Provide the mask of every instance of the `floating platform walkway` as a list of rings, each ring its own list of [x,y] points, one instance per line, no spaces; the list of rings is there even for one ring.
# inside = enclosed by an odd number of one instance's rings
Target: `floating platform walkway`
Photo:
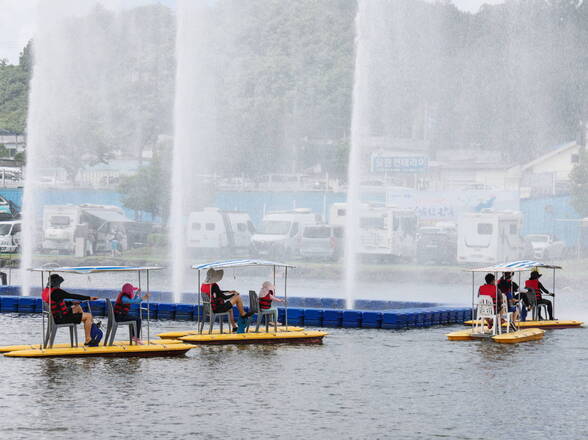
[[[517,322],[517,327],[520,329],[536,328],[547,329],[560,329],[581,327],[584,323],[580,321],[570,320],[543,320],[539,321],[531,321]],[[464,322],[465,326],[466,325],[472,326],[478,322],[473,320],[469,320]],[[507,323],[503,323],[503,327],[505,327]]]
[[[247,344],[276,344],[283,343],[306,344],[320,344],[328,333],[323,331],[291,331],[271,332],[267,333],[263,332],[255,333],[256,332],[239,334],[235,333],[211,334],[203,333],[180,337],[180,341],[192,344],[205,345]]]
[[[468,329],[452,332],[446,335],[449,341],[466,341],[478,339],[492,339],[494,342],[508,344],[512,344],[530,341],[539,340],[543,338],[545,332],[543,329],[533,328],[529,328],[527,329],[523,329],[516,331],[493,336],[491,333],[474,333],[474,329]]]
[[[76,347],[65,347],[45,349],[29,349],[12,351],[4,353],[4,356],[11,357],[36,358],[59,357],[91,357],[95,356],[102,357],[144,357],[167,356],[178,356],[183,355],[191,349],[195,348],[195,344],[173,343],[145,344],[146,345],[121,345],[88,347],[84,346]]]

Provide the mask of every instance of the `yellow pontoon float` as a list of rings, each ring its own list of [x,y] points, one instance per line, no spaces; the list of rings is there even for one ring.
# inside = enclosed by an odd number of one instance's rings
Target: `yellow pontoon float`
[[[300,327],[293,327],[288,325],[287,282],[288,269],[294,267],[284,263],[253,259],[241,259],[237,260],[219,261],[202,264],[196,264],[191,267],[197,271],[198,303],[197,331],[175,332],[161,333],[158,337],[169,338],[178,338],[182,341],[200,345],[205,344],[257,344],[280,343],[293,343],[300,344],[321,343],[327,332],[321,331],[306,331]],[[201,310],[206,310],[210,307],[209,303],[200,304],[205,295],[200,292],[201,280],[201,271],[212,269],[216,270],[250,268],[253,267],[267,267],[273,269],[273,281],[275,286],[276,274],[276,268],[284,268],[284,289],[285,307],[284,324],[278,327],[275,323],[270,332],[266,321],[266,332],[249,331],[245,333],[222,333],[222,325],[221,332],[213,332],[213,322],[210,323],[211,316],[208,312],[210,327],[208,332],[204,332],[204,325],[205,313],[201,314]]]
[[[116,342],[109,346],[106,337],[103,345],[94,347],[77,346],[74,342],[77,338],[75,325],[70,330],[71,344],[53,344],[50,335],[50,296],[47,311],[42,313],[42,323],[41,344],[33,345],[16,345],[4,347],[0,347],[0,352],[9,357],[85,357],[89,356],[112,357],[142,357],[183,355],[195,345],[185,344],[180,341],[159,340],[155,341],[150,340],[150,317],[149,298],[147,302],[147,307],[139,307],[139,314],[146,310],[147,324],[147,340],[145,345],[134,345],[130,342]],[[141,288],[141,274],[146,273],[146,293],[149,294],[150,271],[162,269],[158,267],[101,266],[81,267],[50,267],[46,266],[29,270],[41,273],[41,286],[45,285],[45,273],[49,277],[54,273],[79,274],[87,275],[95,273],[114,272],[136,272],[138,276],[138,284]],[[45,323],[45,314],[49,315],[47,325]]]

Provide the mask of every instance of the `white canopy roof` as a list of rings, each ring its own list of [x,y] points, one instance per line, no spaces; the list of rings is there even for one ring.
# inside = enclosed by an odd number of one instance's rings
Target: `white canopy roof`
[[[235,260],[217,261],[209,263],[200,264],[196,264],[192,266],[193,269],[200,270],[204,270],[212,268],[215,269],[236,268],[247,267],[263,266],[270,267],[295,267],[285,263],[269,261],[265,260],[249,259],[238,259],[240,260]]]
[[[105,272],[132,272],[152,270],[159,270],[163,267],[152,266],[154,267],[132,266],[85,266],[83,267],[49,267],[31,268],[30,271],[45,272],[50,272],[54,273],[58,272],[65,273],[72,273],[85,274]]]
[[[468,269],[468,271],[473,272],[490,272],[488,273],[497,272],[515,272],[530,271],[536,268],[559,269],[563,268],[560,266],[552,265],[541,262],[530,260],[520,260],[522,261],[517,261],[499,264],[493,266],[489,266],[481,268],[472,269]]]

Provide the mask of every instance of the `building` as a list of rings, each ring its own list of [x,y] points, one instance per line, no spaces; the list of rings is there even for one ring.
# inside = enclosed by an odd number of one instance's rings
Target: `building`
[[[580,145],[574,141],[553,147],[550,151],[519,167],[521,176],[521,186],[523,194],[528,197],[534,197],[569,193],[570,183],[570,174],[573,168],[579,161]]]
[[[16,153],[20,153],[25,151],[26,145],[26,135],[22,134],[14,133],[4,129],[0,129],[0,145],[4,145],[4,146],[8,151],[8,156],[13,158]]]

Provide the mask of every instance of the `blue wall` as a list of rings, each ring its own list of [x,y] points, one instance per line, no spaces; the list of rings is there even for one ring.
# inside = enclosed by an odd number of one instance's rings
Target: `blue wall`
[[[524,216],[523,229],[523,234],[541,233],[554,235],[558,239],[563,241],[568,247],[576,247],[579,233],[579,222],[558,221],[562,219],[577,219],[581,216],[572,208],[569,195],[536,199],[529,199],[521,200],[521,210]]]

